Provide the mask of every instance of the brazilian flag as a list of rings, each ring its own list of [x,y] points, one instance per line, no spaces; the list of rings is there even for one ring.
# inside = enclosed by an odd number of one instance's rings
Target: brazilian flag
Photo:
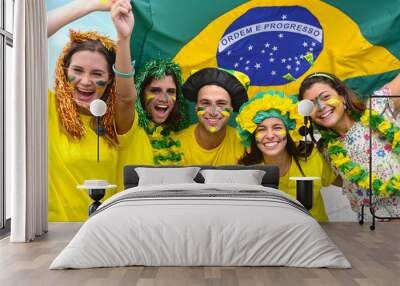
[[[297,94],[300,83],[305,76],[313,72],[322,71],[334,73],[361,94],[365,96],[392,79],[400,70],[400,0],[381,1],[371,0],[356,1],[312,0],[255,0],[251,1],[235,0],[171,0],[134,0],[133,5],[135,16],[135,26],[132,41],[132,52],[139,67],[150,59],[164,57],[174,58],[182,67],[184,80],[188,77],[191,71],[206,67],[218,67],[237,70],[245,73],[251,78],[250,97],[259,91],[269,89],[279,89],[288,94]]]

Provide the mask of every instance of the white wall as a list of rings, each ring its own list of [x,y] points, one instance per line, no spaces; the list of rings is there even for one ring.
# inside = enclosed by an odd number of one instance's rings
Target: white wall
[[[323,198],[327,214],[330,221],[357,221],[357,214],[351,210],[350,204],[346,196],[342,192],[342,188],[334,186],[328,186],[330,187],[321,188],[321,194]]]

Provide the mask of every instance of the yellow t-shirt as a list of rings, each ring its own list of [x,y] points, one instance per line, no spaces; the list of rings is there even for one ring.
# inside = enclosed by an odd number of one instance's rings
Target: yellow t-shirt
[[[213,149],[209,150],[202,148],[197,142],[195,136],[195,129],[199,123],[195,123],[186,129],[181,131],[176,134],[175,139],[179,140],[181,144],[181,149],[184,155],[183,158],[184,165],[232,165],[237,164],[239,158],[241,158],[244,152],[244,148],[236,134],[235,129],[229,126],[227,126],[226,134],[224,139],[219,146]]]
[[[305,175],[309,177],[320,177],[322,180],[314,180],[313,197],[313,206],[310,212],[313,217],[319,221],[328,221],[328,218],[325,209],[324,203],[320,191],[321,186],[329,186],[334,181],[337,176],[320,154],[317,149],[314,149],[311,154],[307,159],[307,161],[299,160],[300,165]],[[296,199],[296,181],[292,180],[289,180],[289,177],[301,177],[302,175],[297,165],[293,159],[289,171],[284,176],[280,177],[279,188],[282,191],[287,193]]]
[[[139,114],[135,111],[134,121],[130,130],[126,133],[122,135],[118,135],[119,147],[119,156],[117,176],[117,183],[120,190],[123,190],[123,170],[125,165],[154,165],[153,156],[153,152],[151,144],[147,134],[143,128],[139,126]]]
[[[90,121],[92,116],[80,114],[80,117],[86,131],[86,135],[80,140],[73,140],[66,133],[62,131],[56,106],[55,93],[49,90],[48,95],[48,132],[49,136],[48,143],[49,160],[48,179],[48,183],[49,221],[85,221],[88,217],[88,206],[93,202],[88,195],[87,190],[81,189],[77,189],[77,185],[82,185],[84,180],[95,179],[107,180],[109,184],[115,184],[118,156],[118,151],[117,147],[111,147],[101,135],[100,140],[100,161],[97,163],[97,135],[90,126]],[[115,190],[107,189],[105,199],[117,191]]]

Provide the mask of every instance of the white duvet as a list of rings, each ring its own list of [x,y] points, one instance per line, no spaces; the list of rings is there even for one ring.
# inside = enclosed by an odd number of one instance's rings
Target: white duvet
[[[350,264],[344,256],[314,219],[299,208],[287,202],[288,195],[274,189],[254,185],[210,184],[183,184],[173,185],[136,187],[117,194],[101,205],[97,213],[89,218],[72,240],[51,264],[49,269],[105,267],[136,265],[155,266],[276,266],[349,268]],[[240,192],[242,197],[228,196],[224,197],[212,196],[182,196],[151,198],[135,198],[135,196],[157,191],[164,192],[170,190],[177,190],[203,193],[228,192]],[[269,198],[251,196],[252,191],[265,191]],[[291,199],[292,204],[297,202]]]

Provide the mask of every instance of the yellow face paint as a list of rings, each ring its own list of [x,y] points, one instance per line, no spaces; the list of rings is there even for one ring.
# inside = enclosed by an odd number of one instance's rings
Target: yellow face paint
[[[341,105],[342,104],[343,104],[339,99],[335,98],[330,98],[332,99],[329,99],[326,103],[332,106],[337,107]]]
[[[198,107],[197,108],[197,115],[199,116],[203,116],[206,112],[204,107],[200,106]]]
[[[171,98],[173,102],[176,102],[176,96],[174,95],[169,97]]]
[[[102,96],[105,90],[105,86],[97,86],[96,89],[96,94],[100,95],[101,96]]]
[[[255,138],[258,140],[262,139],[264,136],[264,135],[260,133],[256,133]]]
[[[230,112],[226,111],[221,111],[221,115],[225,117],[229,117],[230,116]]]
[[[214,127],[210,127],[209,130],[211,133],[215,133],[216,132],[216,128]]]
[[[156,95],[152,94],[147,94],[146,99],[146,104],[147,104],[151,101],[155,99]]]
[[[100,3],[105,5],[106,4],[108,3],[108,0],[99,0]]]
[[[227,108],[223,108],[221,112],[220,112],[222,116],[226,117],[230,117],[231,111],[231,110]]]
[[[276,132],[278,133],[277,134],[282,136],[286,136],[286,131],[284,130],[280,130]]]

